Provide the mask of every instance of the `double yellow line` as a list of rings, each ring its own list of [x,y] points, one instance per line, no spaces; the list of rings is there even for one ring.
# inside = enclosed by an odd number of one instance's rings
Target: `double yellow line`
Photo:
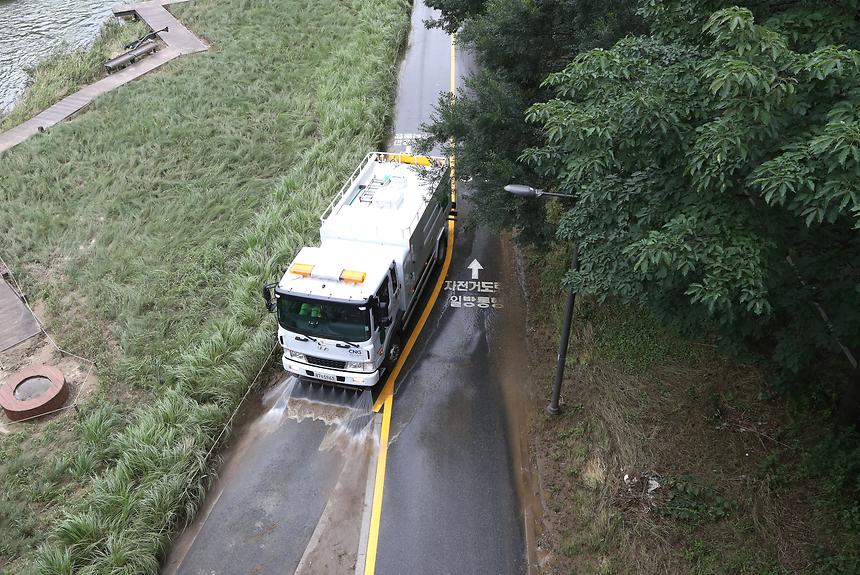
[[[448,219],[448,227],[446,256],[437,281],[425,307],[406,343],[403,350],[373,408],[375,413],[383,409],[379,451],[377,463],[364,575],[374,575],[375,571],[387,457],[392,413],[394,384],[430,315],[436,301],[441,291],[451,263],[454,244],[454,220]],[[450,49],[450,91],[455,94],[456,84],[455,60],[456,56],[456,37],[452,34]],[[456,203],[455,159],[452,155],[450,162],[451,200]]]

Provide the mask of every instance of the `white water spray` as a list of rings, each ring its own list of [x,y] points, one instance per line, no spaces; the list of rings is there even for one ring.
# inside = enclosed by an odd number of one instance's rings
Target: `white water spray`
[[[262,401],[265,411],[258,423],[264,430],[270,432],[278,428],[286,418],[299,423],[307,419],[324,423],[330,428],[320,446],[320,450],[328,450],[334,447],[346,448],[365,445],[369,438],[374,438],[372,421],[374,417],[372,392],[368,390],[357,391],[310,383],[291,376],[285,378],[264,394]]]
[[[263,405],[269,407],[260,420],[260,425],[270,431],[275,429],[281,422],[285,413],[294,389],[298,380],[295,376],[290,376],[285,378],[271,389],[264,394],[263,399]]]

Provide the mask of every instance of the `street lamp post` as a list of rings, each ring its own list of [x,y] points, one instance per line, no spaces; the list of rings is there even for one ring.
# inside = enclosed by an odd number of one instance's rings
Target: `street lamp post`
[[[559,403],[564,373],[576,293],[573,288],[569,288],[566,302],[564,323],[558,352],[555,379],[553,387],[551,401],[544,410],[550,415],[559,415],[560,411]],[[545,195],[566,198],[573,197],[566,194],[560,194],[548,192],[525,185],[512,184],[504,187],[505,191],[518,196],[528,198],[538,198]],[[572,247],[571,266],[572,271],[579,271],[579,251],[578,246],[575,242]]]
[[[521,197],[530,198],[538,198],[544,196],[549,196],[567,198],[569,199],[574,197],[568,194],[563,194],[548,192],[541,189],[537,189],[527,185],[509,184],[504,187],[504,190],[510,193]]]

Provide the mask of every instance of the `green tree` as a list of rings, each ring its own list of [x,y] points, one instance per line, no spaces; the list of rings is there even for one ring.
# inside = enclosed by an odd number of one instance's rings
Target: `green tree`
[[[625,38],[609,49],[595,49],[578,55],[561,71],[550,75],[543,86],[554,91],[554,99],[531,106],[526,120],[541,130],[543,143],[524,152],[521,159],[549,186],[574,193],[577,204],[563,218],[557,236],[581,243],[582,269],[567,278],[576,288],[603,298],[614,296],[648,305],[664,318],[693,333],[719,332],[730,342],[767,351],[786,374],[799,374],[823,353],[839,352],[838,342],[855,351],[860,343],[860,72],[858,2],[760,2],[741,7],[705,0],[680,2],[649,0],[641,7],[653,34]],[[832,323],[822,321],[821,310],[826,310]]]
[[[533,181],[539,176],[531,166],[517,161],[523,149],[540,143],[540,131],[537,126],[525,124],[525,111],[533,102],[549,100],[553,91],[541,85],[547,74],[560,69],[581,51],[600,46],[607,48],[627,33],[643,31],[641,19],[635,13],[635,7],[620,0],[597,1],[593,0],[428,0],[428,5],[441,11],[440,18],[429,23],[458,33],[458,43],[472,50],[478,63],[478,71],[468,82],[468,89],[455,97],[443,99],[429,131],[438,142],[446,142],[452,137],[457,143],[458,175],[473,178],[470,197],[478,207],[476,217],[480,222],[498,227],[515,226],[522,228],[526,237],[534,241],[542,241],[552,237],[555,229],[547,224],[540,203],[522,204],[511,203],[502,190],[504,185],[513,181]]]

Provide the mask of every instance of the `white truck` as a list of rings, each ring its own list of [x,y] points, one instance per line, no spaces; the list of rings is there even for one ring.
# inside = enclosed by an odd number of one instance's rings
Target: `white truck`
[[[400,333],[407,324],[436,263],[443,259],[447,243],[447,221],[451,206],[448,162],[441,158],[377,152],[368,154],[321,216],[320,245],[301,249],[279,282],[265,285],[263,294],[268,310],[277,314],[279,341],[283,349],[284,370],[302,377],[338,385],[367,387],[375,385],[397,357]]]

